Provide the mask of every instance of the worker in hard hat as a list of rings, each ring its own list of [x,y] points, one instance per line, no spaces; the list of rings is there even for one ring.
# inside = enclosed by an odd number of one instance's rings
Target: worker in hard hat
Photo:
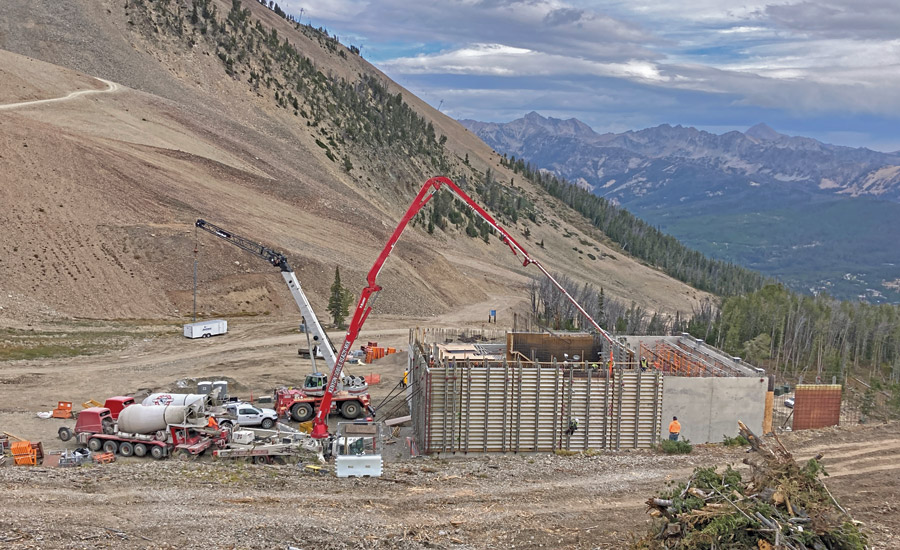
[[[218,430],[218,424],[214,416],[210,415],[208,418],[208,422],[207,426],[213,429]]]
[[[408,376],[409,372],[407,368],[403,374],[403,376],[401,386],[402,388],[406,388],[408,385]]]
[[[578,418],[574,418],[570,420],[568,427],[565,433],[568,437],[574,435],[575,431],[577,430],[578,424]]]
[[[681,426],[677,418],[677,416],[673,416],[673,420],[669,423],[669,439],[673,441],[677,441],[679,437],[681,429]]]

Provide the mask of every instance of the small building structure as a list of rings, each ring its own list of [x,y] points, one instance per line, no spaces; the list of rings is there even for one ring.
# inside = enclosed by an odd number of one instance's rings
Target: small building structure
[[[753,367],[687,335],[660,337],[620,337],[614,343],[588,333],[534,333],[512,332],[480,338],[469,331],[458,342],[446,328],[441,331],[417,330],[410,332],[410,407],[418,450],[426,454],[505,452],[548,452],[556,450],[610,450],[652,448],[662,436],[672,416],[680,417],[683,437],[694,443],[715,442],[737,434],[737,420],[762,433],[770,379]]]

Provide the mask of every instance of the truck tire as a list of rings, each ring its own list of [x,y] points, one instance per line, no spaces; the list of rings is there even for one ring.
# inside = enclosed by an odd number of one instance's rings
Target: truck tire
[[[134,456],[139,457],[143,457],[147,455],[148,451],[147,446],[143,443],[138,443],[134,445]]]
[[[297,422],[305,422],[311,419],[314,415],[314,410],[312,404],[305,402],[295,404],[291,407],[290,412],[292,419]]]
[[[266,430],[270,429],[275,425],[275,421],[273,419],[269,418],[264,418],[261,424],[261,428]]]
[[[96,452],[96,451],[100,451],[103,445],[103,440],[99,438],[93,437],[88,440],[88,446],[89,450]]]
[[[187,449],[180,449],[176,451],[175,456],[179,461],[185,462],[194,460],[196,457],[190,453]]]
[[[269,457],[261,455],[253,457],[253,460],[254,464],[260,465],[269,464]]]
[[[59,439],[65,442],[69,441],[73,436],[74,434],[70,428],[66,427],[61,427],[58,431],[58,435]]]
[[[129,442],[123,442],[119,444],[119,448],[118,450],[120,455],[124,457],[129,457],[134,455],[134,445]]]
[[[102,448],[104,452],[116,454],[118,450],[119,446],[117,442],[113,440],[107,440],[103,442]]]
[[[150,448],[150,453],[153,458],[159,460],[165,457],[165,453],[163,447],[159,445],[152,445]]]
[[[362,411],[362,405],[357,401],[350,400],[342,402],[340,410],[342,415],[345,418],[349,420],[355,419],[361,415]]]

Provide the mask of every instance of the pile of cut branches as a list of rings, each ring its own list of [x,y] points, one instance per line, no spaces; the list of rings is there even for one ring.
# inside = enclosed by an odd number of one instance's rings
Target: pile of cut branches
[[[866,550],[867,538],[858,525],[838,503],[819,477],[827,474],[820,463],[821,455],[800,466],[776,437],[777,445],[769,446],[739,421],[741,433],[749,442],[754,453],[743,461],[751,467],[750,479],[743,480],[740,472],[728,466],[721,474],[714,468],[698,468],[687,482],[678,484],[656,498],[647,500],[649,514],[661,518],[648,534],[633,544],[631,548],[657,550],[667,549],[846,550]]]

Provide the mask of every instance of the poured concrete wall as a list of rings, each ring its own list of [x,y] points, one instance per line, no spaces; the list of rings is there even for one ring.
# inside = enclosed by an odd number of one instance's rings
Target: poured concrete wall
[[[742,421],[758,435],[762,435],[768,384],[767,379],[754,377],[737,378],[715,377],[700,378],[694,377],[665,377],[662,404],[661,438],[668,438],[668,425],[673,416],[677,416],[682,427],[681,438],[696,444],[722,441],[725,435],[733,437],[739,433],[737,421]]]

